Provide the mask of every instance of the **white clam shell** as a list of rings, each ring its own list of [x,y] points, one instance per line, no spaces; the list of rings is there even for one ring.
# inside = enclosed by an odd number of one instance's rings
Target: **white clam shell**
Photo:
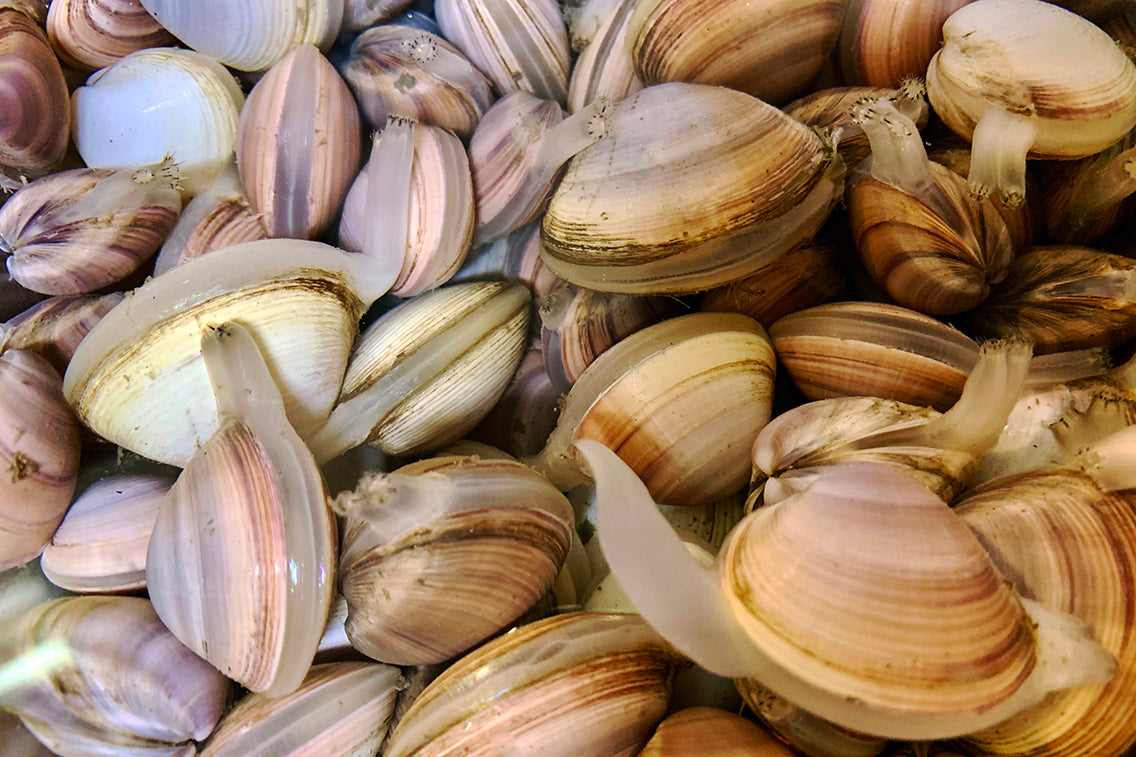
[[[234,150],[239,112],[245,99],[235,79],[216,60],[186,49],[154,48],[131,53],[112,66],[96,72],[72,95],[74,141],[85,163],[92,167],[134,167],[158,163],[169,154],[181,167],[183,189],[192,194],[202,191],[222,169]]]

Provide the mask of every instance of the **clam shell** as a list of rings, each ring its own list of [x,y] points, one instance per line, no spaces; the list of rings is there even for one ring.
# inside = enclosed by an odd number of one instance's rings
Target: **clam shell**
[[[567,556],[572,537],[573,512],[566,498],[537,472],[515,461],[457,457],[438,457],[400,468],[388,476],[366,476],[353,494],[341,494],[335,505],[348,513],[339,572],[342,591],[350,608],[345,628],[353,646],[374,659],[400,665],[422,665],[446,661],[508,626],[550,589]]]
[[[574,157],[553,195],[542,225],[542,254],[551,272],[575,284],[602,291],[634,293],[684,293],[708,289],[748,275],[817,231],[835,200],[843,165],[813,131],[759,100],[728,89],[695,84],[672,83],[648,87],[611,106],[606,136]]]
[[[666,711],[676,657],[666,644],[636,615],[570,613],[522,626],[459,659],[422,692],[393,731],[383,756],[465,754],[471,757],[506,752],[558,755],[600,754],[625,757],[637,754]]]
[[[190,6],[176,0],[139,0],[145,9],[162,25],[190,47],[237,70],[258,71],[268,69],[297,47],[307,43],[327,48],[336,39],[343,16],[344,2],[324,0],[267,0],[235,6],[226,0],[202,0]]]
[[[1038,246],[1012,261],[1006,280],[971,316],[972,331],[982,337],[1022,339],[1033,343],[1036,354],[1121,345],[1136,335],[1136,300],[1132,295],[1136,272],[1136,262],[1128,258],[1076,246]]]
[[[563,103],[566,98],[570,60],[567,32],[556,0],[436,0],[435,15],[445,37],[463,52],[476,67],[482,71],[502,94],[518,90],[531,91],[540,98]]]
[[[783,317],[770,327],[770,335],[779,359],[794,383],[809,400],[843,396],[888,398],[919,406],[930,406],[944,412],[958,400],[967,376],[978,359],[978,345],[962,333],[930,317],[902,307],[880,303],[850,302],[824,304]]]
[[[846,9],[838,45],[841,75],[848,84],[898,87],[905,79],[924,76],[931,58],[941,47],[943,22],[953,13],[972,0],[923,0],[913,3],[891,0],[850,0]]]
[[[22,655],[39,655],[42,663],[33,667],[23,688],[5,693],[5,705],[15,711],[38,738],[58,754],[68,757],[97,757],[117,755],[192,755],[195,751],[192,741],[206,738],[220,717],[231,685],[223,676],[186,648],[164,627],[147,600],[131,597],[71,597],[44,603],[27,614],[19,624],[17,651]]]
[[[56,585],[74,592],[108,593],[137,590],[145,587],[146,553],[150,535],[162,500],[172,484],[172,479],[154,476],[116,476],[103,479],[90,486],[76,498],[44,551],[41,562],[45,575]]]
[[[406,455],[440,447],[461,438],[488,413],[508,384],[524,352],[527,329],[529,294],[522,285],[499,282],[468,283],[443,287],[421,295],[386,313],[363,332],[352,354],[336,408],[310,444],[318,460],[326,461],[365,441],[389,454]]]
[[[7,349],[0,356],[0,468],[3,472],[0,478],[0,570],[27,562],[38,555],[54,533],[71,502],[78,472],[80,445],[78,425],[61,391],[59,374],[42,358],[27,350]]]
[[[451,130],[464,139],[469,137],[493,99],[488,80],[465,57],[460,51],[444,39],[429,32],[399,25],[372,27],[359,35],[351,45],[351,58],[339,69],[354,94],[367,125],[373,129],[382,129],[391,115]]]
[[[705,504],[730,494],[744,486],[749,467],[749,450],[760,429],[769,421],[775,364],[771,345],[763,328],[753,320],[737,314],[703,313],[670,319],[639,331],[610,348],[586,369],[567,396],[558,424],[541,456],[541,467],[562,490],[582,482],[573,442],[592,438],[613,450],[642,478],[657,503],[680,505]]]
[[[646,84],[680,81],[723,85],[777,105],[782,104],[801,94],[817,75],[836,42],[845,4],[837,0],[777,0],[756,5],[743,0],[728,0],[708,6],[698,0],[651,0],[637,5],[627,34],[638,77]]]
[[[612,7],[603,18],[590,41],[580,53],[573,67],[569,83],[568,100],[568,112],[580,112],[591,102],[604,98],[612,102],[616,102],[644,87],[636,74],[628,48],[627,37],[630,19],[636,3],[631,0],[613,0]]]
[[[494,446],[514,456],[531,456],[539,453],[556,425],[561,393],[552,383],[545,368],[540,343],[530,344],[509,384],[492,410],[470,434],[473,438]]]
[[[80,418],[100,435],[151,459],[183,467],[218,426],[215,405],[200,356],[200,338],[205,326],[236,319],[252,331],[280,387],[289,417],[302,435],[310,434],[328,415],[336,398],[360,315],[379,294],[355,257],[316,242],[293,240],[263,240],[221,249],[149,281],[103,318],[75,352],[65,378],[65,392]]]
[[[92,168],[138,167],[155,164],[169,156],[179,165],[183,190],[192,195],[206,188],[230,158],[236,141],[238,115],[245,98],[233,76],[216,61],[193,51],[173,48],[149,48],[129,54],[108,68],[95,72],[72,96],[74,142],[85,163]]]
[[[1136,523],[1131,492],[1104,495],[1087,477],[1069,470],[1013,476],[981,487],[957,506],[956,511],[987,548],[995,562],[1023,595],[1033,597],[1049,608],[1074,615],[1091,627],[1094,638],[1118,660],[1117,672],[1108,683],[1085,686],[1051,694],[1046,700],[996,727],[967,736],[968,745],[990,755],[1031,754],[1040,757],[1068,757],[1125,753],[1136,741],[1136,700],[1130,695],[1136,683],[1136,609],[1133,600],[1133,576],[1136,572]]]
[[[386,734],[400,684],[400,672],[391,666],[347,662],[313,666],[298,690],[279,698],[269,698],[261,694],[250,694],[237,703],[225,716],[200,752],[201,757],[270,757],[286,751],[292,757],[352,757],[358,755],[375,755]]]
[[[679,711],[667,717],[657,728],[638,757],[694,757],[698,755],[714,754],[720,757],[790,757],[795,753],[755,723],[735,714],[710,707],[691,707]]]
[[[315,238],[331,223],[341,207],[361,157],[361,130],[356,102],[332,65],[311,45],[305,43],[284,57],[257,83],[241,111],[235,147],[238,170],[251,207],[260,214],[270,237]]]
[[[31,18],[15,9],[3,8],[0,12],[0,79],[4,84],[0,101],[0,111],[6,115],[0,135],[0,178],[16,179],[22,175],[37,176],[50,172],[63,158],[69,141],[71,110],[66,85],[60,65],[43,31]]]
[[[139,0],[54,0],[50,5],[46,21],[47,34],[54,48],[64,62],[79,68],[98,69],[111,65],[120,58],[139,49],[174,46],[177,40],[145,10]]]
[[[61,376],[65,373],[68,364],[75,350],[89,331],[105,314],[122,301],[124,294],[117,292],[104,295],[63,295],[49,298],[17,315],[0,326],[0,351],[10,348],[27,349],[36,352],[46,359]]]

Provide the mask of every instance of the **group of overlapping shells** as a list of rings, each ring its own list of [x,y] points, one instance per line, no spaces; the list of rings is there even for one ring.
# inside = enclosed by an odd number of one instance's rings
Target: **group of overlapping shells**
[[[587,0],[248,0],[0,0],[0,250],[11,278],[0,285],[0,587],[0,755],[430,755],[1001,755],[1118,757],[1136,745],[1136,250],[1136,5],[1122,0]]]

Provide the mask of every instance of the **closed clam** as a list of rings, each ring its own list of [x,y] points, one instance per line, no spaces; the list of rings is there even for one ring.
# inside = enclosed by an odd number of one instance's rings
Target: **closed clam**
[[[145,581],[156,611],[178,640],[250,690],[278,696],[297,690],[311,664],[328,615],[333,586],[336,554],[335,523],[328,505],[326,487],[311,454],[285,418],[282,398],[251,333],[236,323],[226,323],[205,331],[200,346],[216,397],[220,425],[189,462],[163,500],[148,544]]]
[[[0,252],[7,255],[7,268],[12,277],[30,289],[50,294],[75,294],[91,292],[120,281],[145,263],[156,251],[175,224],[181,210],[181,197],[177,190],[180,173],[170,159],[136,169],[75,169],[43,177],[17,191],[0,209]]]
[[[547,267],[564,279],[595,290],[634,293],[685,293],[711,288],[750,274],[816,232],[837,198],[844,165],[815,133],[771,106],[740,92],[700,84],[669,83],[646,88],[611,106],[607,113],[606,136],[573,158],[551,199],[542,227],[542,251]]]
[[[341,207],[361,157],[361,130],[357,106],[347,87],[329,61],[311,44],[303,44],[278,61],[255,86],[240,114],[235,147],[238,170],[251,207],[258,213],[271,237],[315,238],[331,223]]]
[[[673,651],[639,616],[592,613],[569,613],[522,626],[462,657],[438,677],[418,696],[392,733],[383,755],[393,757],[463,754],[482,757],[509,752],[555,756],[598,754],[629,757],[638,753],[666,712],[674,671],[680,660]]]
[[[841,73],[847,83],[892,87],[897,86],[907,77],[923,77],[931,59],[942,43],[942,26],[947,17],[972,0],[920,0],[916,3],[899,0],[850,0],[844,19],[838,47]]]
[[[51,538],[70,504],[76,483],[79,459],[79,431],[75,418],[62,394],[59,375],[46,360],[27,350],[7,349],[0,356],[0,506],[0,569],[18,565],[36,557]]]
[[[12,7],[0,8],[0,80],[3,84],[0,100],[0,112],[6,114],[0,132],[0,187],[10,189],[20,186],[19,176],[37,176],[50,172],[63,158],[69,141],[71,111],[66,85],[59,62],[51,49],[46,36],[33,18]]]
[[[101,436],[154,460],[184,466],[197,449],[217,429],[216,406],[199,352],[203,328],[236,319],[252,332],[279,385],[289,417],[302,435],[310,435],[326,418],[336,400],[360,315],[390,282],[377,281],[363,259],[318,243],[295,240],[263,240],[220,249],[148,281],[102,319],[78,348],[65,376],[65,392],[80,418]]]
[[[387,731],[401,682],[400,672],[391,666],[349,662],[314,665],[297,690],[283,697],[269,698],[262,694],[250,694],[241,700],[228,712],[200,751],[201,757],[271,757],[285,750],[294,757],[346,757],[376,753]]]
[[[300,45],[310,44],[325,48],[334,41],[343,18],[345,2],[337,0],[260,0],[237,7],[225,0],[205,0],[189,5],[177,0],[139,0],[144,8],[162,25],[190,47],[235,69],[249,71],[266,70]]]
[[[334,507],[347,516],[339,574],[341,588],[350,608],[345,627],[353,646],[374,659],[400,665],[424,665],[448,660],[508,626],[549,590],[567,557],[573,534],[573,512],[566,498],[534,470],[513,460],[444,455],[414,463],[387,474],[365,474],[354,491],[337,496]]]
[[[615,102],[640,89],[644,86],[636,74],[627,43],[629,24],[635,4],[632,0],[614,0],[604,14],[587,46],[583,48],[573,67],[569,84],[567,105],[570,112],[580,111],[590,103],[601,98]]]
[[[998,193],[1008,200],[1020,202],[1025,195],[1025,157],[1083,157],[1101,151],[1120,139],[1136,125],[1136,67],[1106,33],[1085,19],[1052,4],[1033,0],[977,0],[955,11],[943,25],[943,48],[932,58],[927,71],[928,93],[933,109],[953,131],[973,141],[973,158],[969,180],[972,189],[980,194]]]
[[[61,59],[73,66],[89,69],[98,69],[111,65],[120,58],[134,51],[150,47],[167,47],[175,45],[176,39],[146,11],[139,0],[56,0],[50,4],[46,22],[48,36]]]
[[[183,191],[194,195],[209,185],[233,154],[239,114],[245,99],[233,75],[216,61],[195,51],[166,47],[139,50],[92,74],[72,95],[74,142],[85,163],[92,168],[138,167],[158,163],[168,156],[179,166]]]
[[[137,597],[64,597],[45,603],[28,612],[14,627],[16,659],[26,662],[25,678],[0,693],[0,704],[14,711],[34,734],[55,753],[67,757],[107,757],[127,755],[166,755],[170,757],[189,757],[197,753],[193,741],[206,738],[221,716],[230,688],[228,680],[184,646],[162,624],[148,601]]]
[[[1038,702],[1052,690],[1109,680],[1115,660],[1092,639],[1079,621],[1020,598],[1004,580],[980,544],[948,506],[906,475],[874,463],[850,463],[825,470],[805,493],[752,513],[731,532],[718,557],[717,572],[699,567],[655,509],[645,487],[623,463],[601,445],[587,440],[578,443],[597,481],[600,504],[599,534],[609,563],[636,606],[677,647],[713,673],[753,679],[797,705],[844,728],[886,738],[942,738],[994,725]]]
[[[963,333],[926,315],[891,304],[862,302],[840,302],[820,305],[785,316],[770,326],[770,333],[778,358],[796,385],[808,399],[848,396],[870,396],[894,399],[916,405],[929,405],[945,413],[960,396],[966,378],[977,360],[979,346]]]
[[[528,347],[512,379],[495,406],[471,433],[471,437],[496,447],[516,457],[537,455],[556,426],[561,393],[553,384],[547,373],[539,340],[534,340]]]
[[[1136,132],[1130,132],[1123,139],[1096,155],[1073,161],[1050,161],[1039,169],[1046,191],[1043,202],[1046,231],[1051,241],[1062,244],[1088,245],[1112,231],[1127,219],[1136,205],[1133,195],[1136,191]]]
[[[749,472],[749,450],[758,433],[770,419],[775,362],[771,343],[763,328],[750,318],[738,314],[702,313],[669,319],[631,334],[598,357],[578,378],[565,401],[557,425],[539,459],[538,466],[563,490],[588,481],[572,443],[589,438],[613,449],[644,478],[656,499],[665,504],[686,505],[705,504],[742,488]]]
[[[382,129],[391,115],[411,119],[450,130],[467,139],[493,100],[489,82],[453,45],[435,34],[403,25],[389,25],[370,28],[356,38],[351,47],[351,58],[339,69],[355,96],[365,121],[373,129]]]
[[[89,331],[100,319],[123,299],[123,293],[115,292],[104,295],[64,295],[48,298],[0,325],[0,351],[10,348],[29,349],[43,356],[62,377],[75,350]]]
[[[406,302],[382,316],[363,332],[352,354],[335,409],[309,443],[318,461],[324,462],[365,442],[390,454],[404,455],[439,448],[464,436],[488,413],[508,384],[523,354],[529,318],[529,293],[522,284],[499,282],[470,282],[440,288]]]
[[[757,725],[738,715],[722,710],[706,707],[693,707],[683,709],[669,716],[658,726],[638,757],[683,757],[708,754],[714,754],[723,757],[790,757],[795,753]]]
[[[627,35],[637,74],[646,85],[677,81],[716,84],[736,89],[775,104],[782,104],[801,94],[818,73],[837,40],[846,2],[842,0],[783,0],[754,4],[741,0],[728,0],[709,7],[695,0],[652,0],[637,4]]]

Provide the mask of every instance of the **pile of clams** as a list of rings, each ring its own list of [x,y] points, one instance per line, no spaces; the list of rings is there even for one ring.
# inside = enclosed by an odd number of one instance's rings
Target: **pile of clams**
[[[704,755],[1110,757],[1136,755],[1136,16],[1127,0],[0,0],[0,510],[0,757],[683,756]]]

